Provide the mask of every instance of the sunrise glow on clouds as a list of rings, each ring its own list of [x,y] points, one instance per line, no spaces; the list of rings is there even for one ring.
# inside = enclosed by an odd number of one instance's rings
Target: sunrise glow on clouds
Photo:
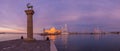
[[[120,29],[120,23],[119,25],[120,19],[120,0],[0,0],[0,17],[0,27],[5,27],[6,31],[7,30],[6,28],[14,29],[13,31],[17,29],[19,32],[19,30],[25,32],[26,32],[26,16],[24,11],[26,8],[26,4],[29,2],[31,2],[34,7],[35,12],[34,17],[34,32],[41,32],[42,29],[48,27],[53,26],[57,26],[61,25],[68,24],[69,29],[72,31],[80,31],[84,30],[89,31],[90,29],[90,31],[97,27],[101,27],[99,28],[103,31],[119,31]],[[2,29],[0,29],[0,30],[4,30]]]
[[[0,32],[12,32],[19,33],[23,32],[23,31],[11,28],[8,28],[0,27]]]

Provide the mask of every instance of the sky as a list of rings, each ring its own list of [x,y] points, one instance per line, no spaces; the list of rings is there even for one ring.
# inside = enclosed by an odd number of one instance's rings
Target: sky
[[[26,29],[27,19],[26,15],[24,11],[25,10],[27,9],[26,5],[27,3],[31,3],[32,6],[33,4],[33,8],[35,12],[35,14],[33,16],[34,27],[34,31],[35,33],[39,33],[42,32],[43,28],[47,28],[46,29],[51,27],[54,26],[58,28],[59,28],[65,24],[69,25],[68,26],[69,31],[74,32],[85,32],[94,31],[94,29],[98,27],[101,31],[120,31],[120,5],[120,0],[0,0],[0,32],[26,32]]]

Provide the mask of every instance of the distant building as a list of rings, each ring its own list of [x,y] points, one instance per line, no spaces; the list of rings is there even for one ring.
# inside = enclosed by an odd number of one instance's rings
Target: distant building
[[[62,35],[63,34],[70,34],[68,32],[68,28],[66,23],[64,26],[64,27],[61,28]]]
[[[51,27],[51,28],[47,30],[45,29],[44,28],[44,33],[47,34],[61,34],[61,30],[56,29],[55,27]]]

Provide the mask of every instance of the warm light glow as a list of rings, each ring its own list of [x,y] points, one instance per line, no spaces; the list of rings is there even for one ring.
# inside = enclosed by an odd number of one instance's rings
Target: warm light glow
[[[52,35],[48,37],[50,38],[50,39],[54,41],[55,41],[56,37],[55,35]]]
[[[55,29],[57,28],[53,27],[48,30],[45,30],[46,33],[54,34],[55,33],[60,33],[62,31]]]
[[[0,27],[0,32],[24,32],[22,31],[9,28]]]

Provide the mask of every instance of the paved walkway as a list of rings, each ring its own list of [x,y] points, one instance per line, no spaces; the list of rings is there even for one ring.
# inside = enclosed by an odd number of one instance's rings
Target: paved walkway
[[[51,40],[50,43],[50,51],[57,51],[57,49],[54,42]]]
[[[50,51],[50,41],[40,40],[38,40],[34,42],[29,42],[29,43],[19,39],[15,40],[13,40],[0,42],[0,51]]]

